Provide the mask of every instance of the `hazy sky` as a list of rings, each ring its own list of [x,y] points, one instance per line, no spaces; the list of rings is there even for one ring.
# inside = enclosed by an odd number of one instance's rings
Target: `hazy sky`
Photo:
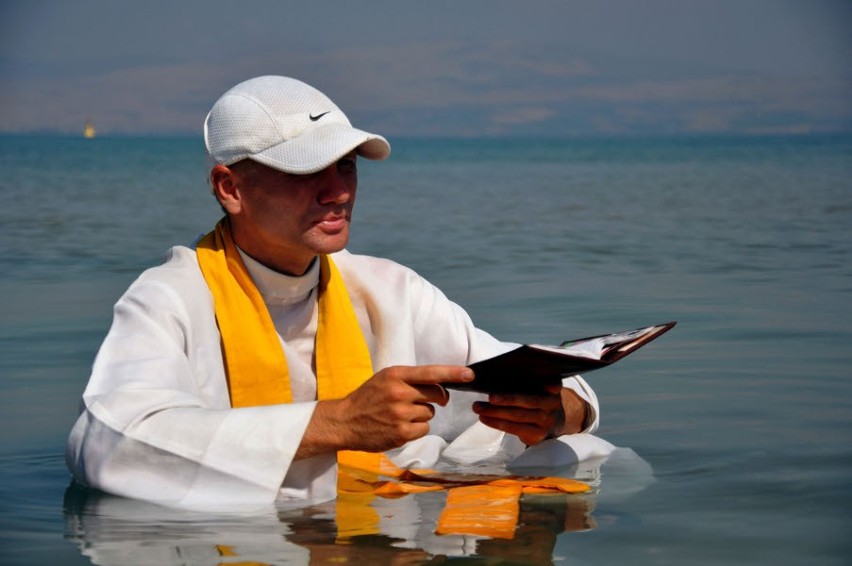
[[[852,131],[852,0],[526,0],[385,1],[343,2],[266,0],[220,1],[0,0],[0,132],[79,132],[90,115],[101,133],[199,133],[206,111],[222,92],[240,80],[262,74],[285,74],[305,80],[329,94],[358,125],[392,136],[475,135],[576,135],[636,133],[746,133]]]

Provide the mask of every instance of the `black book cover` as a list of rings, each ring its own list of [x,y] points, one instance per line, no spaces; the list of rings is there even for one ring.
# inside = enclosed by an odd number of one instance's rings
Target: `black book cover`
[[[475,371],[475,379],[468,383],[447,383],[445,387],[460,390],[476,391],[486,393],[519,393],[540,391],[549,385],[561,383],[562,378],[582,373],[586,373],[612,364],[652,341],[675,326],[676,321],[665,323],[617,333],[570,340],[556,346],[525,345],[495,357],[478,362],[468,366]]]

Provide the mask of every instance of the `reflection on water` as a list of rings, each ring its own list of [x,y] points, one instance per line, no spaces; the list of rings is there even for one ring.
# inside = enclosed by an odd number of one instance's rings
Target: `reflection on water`
[[[395,498],[366,497],[359,500],[364,494],[347,494],[338,500],[303,508],[271,507],[268,511],[248,514],[204,513],[170,508],[110,495],[73,484],[67,488],[64,498],[65,538],[75,543],[83,555],[96,564],[109,565],[256,563],[261,564],[316,564],[339,563],[370,564],[406,564],[439,563],[446,559],[463,557],[529,564],[552,564],[558,535],[595,529],[600,521],[607,525],[620,519],[611,515],[595,516],[596,507],[629,497],[653,481],[650,466],[630,449],[618,448],[607,457],[548,471],[562,477],[580,478],[600,489],[602,476],[607,476],[606,489],[582,494],[522,495],[514,531],[507,539],[464,534],[437,535],[435,529],[447,502],[447,491],[421,493]],[[377,517],[379,523],[351,521],[359,515]],[[478,522],[499,521],[501,517],[480,516]],[[531,476],[542,470],[528,468]],[[346,508],[346,518],[339,514]]]
[[[104,494],[72,484],[65,493],[66,537],[76,542],[82,553],[96,564],[180,564],[230,562],[323,564],[330,563],[381,564],[414,564],[446,557],[468,556],[495,557],[531,564],[551,564],[557,535],[563,532],[587,530],[595,527],[593,512],[595,495],[529,495],[522,498],[516,531],[512,539],[488,538],[465,535],[434,535],[433,530],[446,496],[440,492],[381,501],[382,530],[378,533],[349,536],[342,535],[335,520],[335,503],[300,509],[284,509],[266,514],[213,516],[166,508]]]

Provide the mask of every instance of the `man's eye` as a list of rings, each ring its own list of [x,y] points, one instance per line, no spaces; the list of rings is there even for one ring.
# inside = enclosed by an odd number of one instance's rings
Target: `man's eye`
[[[350,172],[356,170],[356,162],[355,158],[342,158],[338,163],[338,167],[340,171],[346,172]]]

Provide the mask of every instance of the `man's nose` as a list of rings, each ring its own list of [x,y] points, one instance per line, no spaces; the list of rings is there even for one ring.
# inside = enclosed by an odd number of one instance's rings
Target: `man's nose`
[[[344,204],[350,200],[353,188],[345,177],[339,170],[335,163],[322,171],[321,188],[318,195],[320,204]]]

